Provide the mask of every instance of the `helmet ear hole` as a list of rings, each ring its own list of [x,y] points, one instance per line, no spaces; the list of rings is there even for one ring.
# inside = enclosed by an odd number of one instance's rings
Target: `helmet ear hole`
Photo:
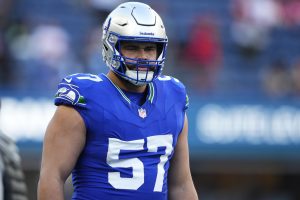
[[[120,42],[117,42],[115,45],[115,49],[117,49],[121,55],[120,47],[121,49],[120,44]]]

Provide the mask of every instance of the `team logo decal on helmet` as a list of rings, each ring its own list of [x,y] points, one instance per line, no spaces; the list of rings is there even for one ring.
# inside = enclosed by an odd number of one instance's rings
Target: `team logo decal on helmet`
[[[103,47],[102,52],[103,58],[107,66],[118,75],[136,85],[143,85],[151,82],[161,74],[164,65],[167,45],[168,41],[164,25],[159,15],[150,7],[144,3],[134,2],[128,2],[122,4],[112,11],[103,24],[103,34],[102,38],[103,42]],[[158,55],[156,60],[146,60],[130,58],[123,56],[120,51],[120,41],[137,42],[157,43],[157,53]],[[129,63],[131,66],[133,62],[135,65],[135,69],[128,68]],[[148,70],[139,70],[139,67],[141,67]]]

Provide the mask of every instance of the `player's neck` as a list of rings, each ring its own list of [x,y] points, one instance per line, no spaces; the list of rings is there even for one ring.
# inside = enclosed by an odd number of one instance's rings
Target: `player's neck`
[[[123,90],[131,92],[144,93],[146,89],[146,85],[141,86],[137,86],[127,81],[122,79],[123,78],[119,78],[116,74],[111,71],[109,71],[107,75],[108,78],[117,86]]]

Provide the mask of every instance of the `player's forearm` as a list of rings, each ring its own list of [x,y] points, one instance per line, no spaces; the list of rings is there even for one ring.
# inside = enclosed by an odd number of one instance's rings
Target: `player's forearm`
[[[174,185],[169,187],[169,200],[183,200],[181,199],[188,200],[198,200],[198,196],[195,188],[193,184],[192,179],[191,181],[187,181],[186,183],[178,185]]]
[[[38,195],[38,200],[64,200],[64,183],[61,181],[53,179],[45,178],[40,178],[38,185],[38,192],[37,197]]]

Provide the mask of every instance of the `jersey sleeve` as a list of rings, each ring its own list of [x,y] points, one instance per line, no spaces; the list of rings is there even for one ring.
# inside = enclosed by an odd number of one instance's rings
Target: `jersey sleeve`
[[[79,108],[85,108],[86,106],[86,100],[84,96],[82,91],[84,87],[81,83],[81,82],[76,79],[75,75],[71,75],[66,77],[58,84],[58,89],[55,95],[54,104],[57,106],[62,105],[66,105]]]
[[[179,102],[183,104],[182,105],[183,111],[186,111],[188,109],[189,105],[189,97],[186,91],[186,88],[183,83],[176,78],[172,77],[172,79],[171,80],[176,91],[176,95],[179,99]]]
[[[178,133],[182,133],[182,131],[184,126],[186,110],[188,109],[189,105],[189,98],[186,91],[186,88],[182,82],[177,79],[173,77],[167,76],[163,77],[162,78],[163,82],[165,82],[166,86],[166,92],[168,93],[167,97],[169,106],[174,107],[176,111],[176,112],[175,116],[178,123]]]
[[[89,129],[92,125],[93,121],[92,111],[95,104],[95,100],[97,97],[97,92],[99,88],[99,83],[103,81],[98,75],[79,73],[77,74],[69,75],[62,80],[58,85],[58,89],[55,95],[54,103],[56,106],[63,105],[69,106],[74,108],[81,116],[85,123],[86,129]]]

